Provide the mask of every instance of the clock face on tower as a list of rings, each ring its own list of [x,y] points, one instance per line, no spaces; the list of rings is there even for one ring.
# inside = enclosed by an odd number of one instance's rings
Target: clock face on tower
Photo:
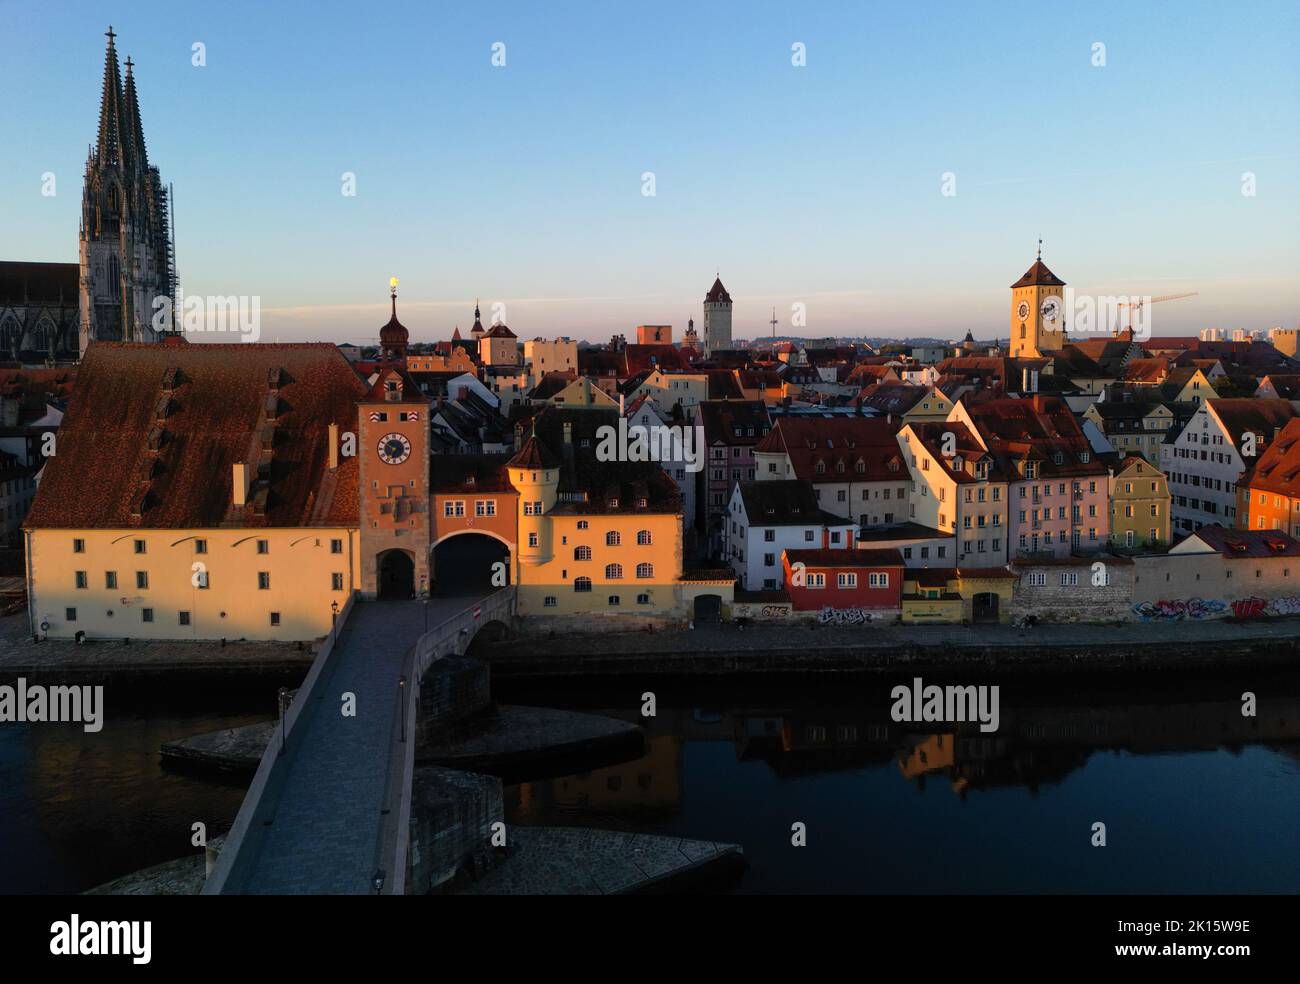
[[[408,438],[398,433],[390,433],[380,438],[378,446],[378,455],[381,461],[390,465],[399,465],[409,458],[411,451],[411,444]]]
[[[1043,299],[1040,309],[1040,312],[1043,320],[1049,322],[1057,322],[1061,311],[1061,303],[1058,297],[1053,296],[1049,296]]]
[[[1023,321],[1027,320],[1030,311],[1030,307],[1027,301],[1021,301],[1017,308],[1017,315],[1019,320]]]

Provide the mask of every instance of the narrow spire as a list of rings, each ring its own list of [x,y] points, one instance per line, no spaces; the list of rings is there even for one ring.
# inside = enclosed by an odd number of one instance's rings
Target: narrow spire
[[[110,25],[106,35],[108,39],[105,61],[101,100],[101,109],[98,138],[98,158],[101,165],[122,163],[124,151],[122,137],[122,85],[114,41],[115,35]]]
[[[148,164],[136,87],[132,71],[133,63],[128,55],[125,65],[126,72],[124,86],[123,124],[124,138],[129,145],[128,159],[138,164],[142,171],[148,170]]]
[[[1041,235],[1038,239],[1037,259],[1041,260],[1042,244],[1042,240]]]

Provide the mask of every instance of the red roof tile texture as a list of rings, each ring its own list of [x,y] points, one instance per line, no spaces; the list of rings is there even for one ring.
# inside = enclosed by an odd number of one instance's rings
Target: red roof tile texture
[[[49,461],[25,526],[68,529],[356,526],[359,516],[356,457],[343,457],[336,472],[328,471],[328,427],[336,422],[341,432],[356,430],[356,403],[367,388],[333,344],[200,344],[177,346],[96,343],[89,348],[79,368],[77,384],[58,435],[57,453]],[[246,507],[232,505],[233,465],[246,463],[252,482]]]

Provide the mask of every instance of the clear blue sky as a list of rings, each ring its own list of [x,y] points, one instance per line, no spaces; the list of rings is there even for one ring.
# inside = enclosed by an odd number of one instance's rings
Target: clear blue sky
[[[179,269],[187,293],[260,295],[266,339],[369,339],[386,318],[388,276],[401,276],[403,320],[417,340],[447,337],[455,323],[467,329],[475,297],[506,304],[507,320],[522,338],[563,334],[601,340],[645,322],[686,326],[718,270],[736,301],[735,335],[766,333],[772,305],[785,325],[793,302],[808,305],[807,336],[848,333],[993,337],[1008,330],[1008,286],[1032,261],[1039,234],[1050,267],[1080,291],[1201,294],[1159,307],[1158,335],[1210,326],[1256,328],[1300,322],[1300,5],[1277,3],[651,3],[349,3],[19,2],[1,1],[0,258],[74,261],[83,163],[96,129],[106,24],[114,24],[120,56],[134,57],[149,156],[175,188]],[[55,198],[39,195],[44,171],[59,179]],[[340,194],[342,172],[357,174],[357,196]],[[807,67],[791,66],[792,43],[806,44]],[[193,42],[206,44],[207,67],[191,66]],[[1242,172],[1255,172],[1257,196],[1241,195]],[[956,197],[940,195],[942,173],[956,174]],[[642,196],[642,172],[654,171],[657,195]],[[493,42],[506,44],[506,67],[491,65]],[[1106,44],[1106,67],[1092,66],[1092,44]]]

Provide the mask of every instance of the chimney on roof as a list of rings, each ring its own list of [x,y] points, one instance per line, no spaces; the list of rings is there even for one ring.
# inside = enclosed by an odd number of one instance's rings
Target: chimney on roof
[[[337,470],[339,462],[339,428],[337,423],[330,423],[328,430],[328,440],[329,444],[328,457],[328,466],[330,471]]]
[[[247,494],[249,489],[248,466],[243,462],[235,462],[232,468],[232,501],[234,506],[244,506],[247,502]]]

